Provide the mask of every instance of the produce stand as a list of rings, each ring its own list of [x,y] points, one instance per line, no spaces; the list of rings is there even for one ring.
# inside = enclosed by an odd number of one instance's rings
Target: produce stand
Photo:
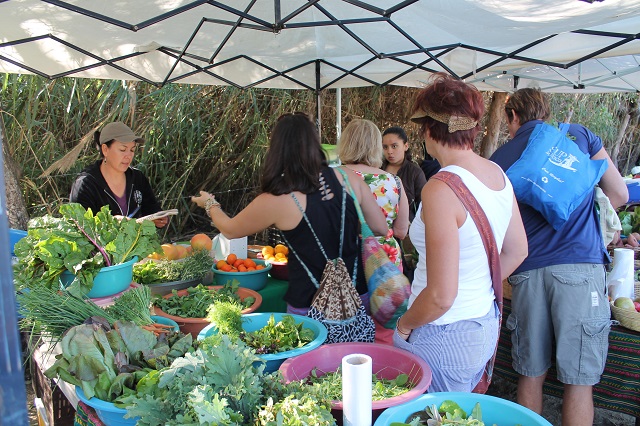
[[[635,426],[640,426],[640,333],[620,326],[613,326],[609,335],[609,346],[606,364],[600,383],[593,387],[594,406],[623,413],[636,417]],[[506,327],[506,319],[511,312],[511,300],[504,298],[504,319],[500,335],[495,370],[496,374],[516,384],[519,375],[512,368],[511,346],[510,332]],[[558,381],[554,360],[546,378],[544,386],[544,393],[549,395],[563,397],[563,384]]]

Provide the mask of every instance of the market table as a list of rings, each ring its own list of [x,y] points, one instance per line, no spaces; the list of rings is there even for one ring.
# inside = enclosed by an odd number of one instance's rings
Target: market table
[[[620,326],[613,326],[609,336],[609,347],[606,365],[599,384],[593,387],[594,406],[631,415],[636,418],[635,426],[640,426],[640,333]],[[504,314],[495,367],[496,374],[512,382],[517,382],[518,376],[512,367],[510,331],[506,328],[506,319],[511,312],[511,303],[510,299],[504,299]],[[563,385],[556,378],[555,360],[548,372],[544,386],[544,393],[559,397],[563,396]]]
[[[283,299],[285,293],[288,287],[288,281],[286,281],[275,279],[270,276],[269,275],[266,286],[257,292],[262,296],[262,305],[255,311],[260,313],[269,312],[286,312],[287,306],[286,302]]]

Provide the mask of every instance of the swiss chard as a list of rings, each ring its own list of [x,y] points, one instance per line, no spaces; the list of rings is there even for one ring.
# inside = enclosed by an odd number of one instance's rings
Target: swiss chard
[[[17,243],[14,248],[18,261],[14,269],[14,276],[19,288],[37,285],[44,285],[52,289],[59,288],[58,278],[66,269],[77,277],[69,288],[74,294],[81,295],[88,293],[93,285],[93,280],[102,267],[124,263],[137,256],[141,258],[160,249],[160,241],[154,224],[150,221],[137,222],[129,219],[117,220],[106,205],[94,215],[91,210],[85,210],[80,204],[72,203],[60,206],[60,218],[49,215],[32,219],[28,226],[28,235]]]

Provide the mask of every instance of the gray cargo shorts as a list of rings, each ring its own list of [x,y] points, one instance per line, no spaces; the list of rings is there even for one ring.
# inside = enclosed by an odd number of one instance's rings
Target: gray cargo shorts
[[[507,321],[507,327],[511,332],[513,367],[519,374],[530,377],[542,376],[550,368],[554,345],[558,380],[564,384],[593,385],[599,382],[606,360],[608,348],[608,337],[611,325],[609,304],[607,295],[604,264],[562,264],[527,271],[508,277],[512,287],[512,312]]]

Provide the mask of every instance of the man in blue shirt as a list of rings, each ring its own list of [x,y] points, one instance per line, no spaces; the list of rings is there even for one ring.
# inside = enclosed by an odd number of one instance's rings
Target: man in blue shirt
[[[550,366],[554,347],[558,378],[564,385],[562,426],[593,424],[593,409],[592,386],[599,382],[606,361],[610,323],[610,313],[606,289],[604,264],[609,260],[602,238],[594,206],[594,194],[590,193],[573,212],[566,223],[556,231],[539,212],[529,205],[518,202],[528,241],[529,255],[509,278],[512,287],[512,313],[507,320],[507,326],[511,331],[513,366],[519,376],[517,402],[538,413],[542,412],[542,390],[547,371]],[[536,125],[549,118],[550,112],[548,100],[540,90],[527,88],[516,91],[508,100],[505,106],[511,140],[497,150],[490,158],[506,171],[522,154]],[[569,134],[579,148],[593,159],[606,159],[608,167],[598,184],[616,208],[627,202],[628,194],[625,183],[603,147],[601,139],[580,124],[570,124]]]

